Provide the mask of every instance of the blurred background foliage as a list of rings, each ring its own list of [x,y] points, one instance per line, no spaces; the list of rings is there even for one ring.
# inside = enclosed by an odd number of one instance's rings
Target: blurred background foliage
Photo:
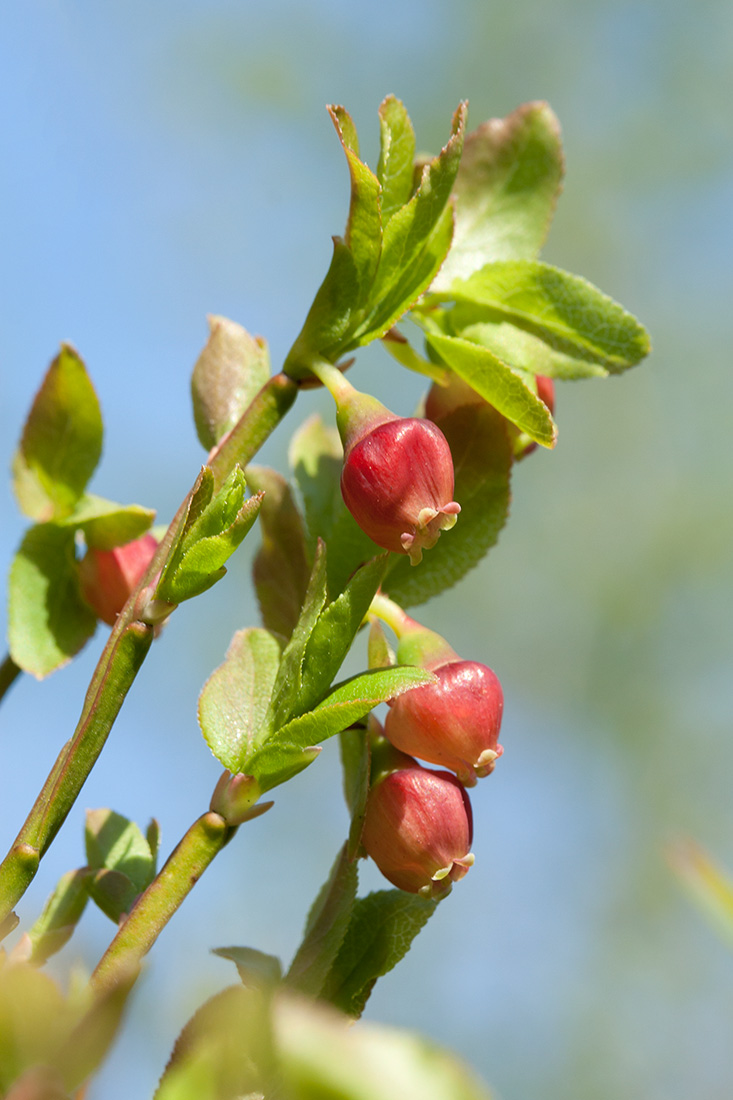
[[[282,361],[330,259],[330,234],[343,231],[348,175],[323,105],[341,101],[354,114],[368,159],[377,160],[377,104],[390,91],[405,100],[423,149],[438,151],[458,99],[470,99],[470,127],[532,99],[548,99],[563,123],[567,184],[543,258],[586,276],[640,317],[653,335],[653,358],[622,378],[558,386],[559,448],[536,454],[516,470],[511,521],[490,557],[460,587],[421,609],[427,623],[500,674],[507,698],[502,765],[474,794],[477,865],[434,918],[403,965],[378,987],[367,1016],[420,1028],[463,1053],[507,1100],[729,1098],[733,1089],[733,959],[685,898],[665,861],[665,845],[688,833],[733,865],[733,715],[729,480],[733,373],[730,369],[733,226],[733,7],[722,0],[518,0],[376,0],[362,4],[189,0],[95,4],[88,0],[30,0],[0,13],[2,268],[0,302],[0,429],[6,466],[36,386],[61,339],[71,339],[86,359],[106,413],[106,451],[92,490],[172,513],[202,459],[189,407],[188,377],[207,332],[205,313],[226,314],[269,339],[275,365]],[[179,1028],[201,998],[235,977],[207,948],[237,942],[289,957],[346,827],[334,745],[315,766],[278,794],[274,811],[242,829],[158,943],[125,1031],[91,1097],[149,1096]],[[257,620],[248,575],[255,539],[234,559],[229,578],[194,606],[182,606],[159,641],[79,804],[20,909],[30,923],[58,876],[82,862],[83,808],[107,805],[142,822],[159,817],[166,852],[206,804],[219,772],[195,725],[196,694],[236,630]],[[76,663],[39,685],[26,678],[13,688],[0,716],[2,844],[7,846],[75,719],[102,640],[102,630]],[[352,378],[409,415],[422,387],[376,348],[360,355]],[[67,953],[93,966],[113,928],[91,911]],[[0,498],[2,567],[6,569],[23,530],[7,481]],[[290,429],[315,408],[331,413],[325,396],[308,393],[290,417]],[[273,438],[262,459],[283,467],[288,426]]]

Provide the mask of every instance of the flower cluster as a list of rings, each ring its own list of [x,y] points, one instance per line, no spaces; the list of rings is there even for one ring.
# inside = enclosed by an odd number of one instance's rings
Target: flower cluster
[[[420,666],[434,673],[435,680],[406,692],[391,702],[382,737],[373,740],[372,780],[362,841],[365,849],[393,885],[429,897],[442,898],[473,864],[471,807],[465,788],[491,773],[504,748],[498,743],[503,707],[503,692],[495,672],[479,662],[462,660],[442,637],[407,616],[394,602],[379,594],[372,603],[372,615],[387,622],[398,636],[397,662]],[[416,758],[448,770],[435,771],[421,766]]]

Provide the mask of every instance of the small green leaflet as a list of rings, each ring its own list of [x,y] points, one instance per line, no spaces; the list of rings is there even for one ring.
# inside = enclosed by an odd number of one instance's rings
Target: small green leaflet
[[[43,522],[68,516],[82,495],[101,455],[103,427],[99,402],[82,360],[70,345],[64,344],[45,376],[32,404],[13,463],[13,478],[16,497],[21,510],[33,519]]]
[[[253,337],[239,324],[220,316],[209,316],[209,338],[193,370],[191,386],[195,422],[199,440],[207,450],[212,448],[234,425],[270,376],[269,354],[266,342],[261,337]]]

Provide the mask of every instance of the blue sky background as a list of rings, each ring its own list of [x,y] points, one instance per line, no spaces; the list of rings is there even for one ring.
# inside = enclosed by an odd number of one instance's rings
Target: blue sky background
[[[275,366],[291,344],[330,258],[330,235],[343,230],[348,192],[346,168],[323,106],[342,101],[354,114],[367,158],[376,159],[378,103],[390,91],[408,104],[422,149],[439,149],[458,99],[469,98],[471,126],[537,97],[549,100],[563,124],[568,178],[544,258],[588,277],[638,315],[653,334],[652,359],[622,379],[562,385],[558,394],[559,448],[534,456],[516,471],[511,521],[491,555],[460,587],[426,605],[424,621],[500,674],[507,698],[502,765],[475,793],[477,866],[440,910],[401,967],[377,987],[368,1016],[425,1030],[469,1058],[505,1100],[728,1099],[733,1088],[730,1035],[733,957],[692,909],[665,864],[665,844],[692,834],[733,867],[730,510],[733,127],[733,8],[722,0],[496,2],[419,0],[250,4],[209,0],[109,3],[28,0],[0,12],[0,438],[6,468],[36,387],[62,339],[72,340],[87,361],[106,415],[105,455],[92,487],[107,497],[151,505],[169,519],[203,458],[190,415],[188,381],[212,312],[228,315],[269,340]],[[230,965],[207,954],[210,946],[244,943],[289,958],[346,827],[334,745],[314,767],[277,793],[274,811],[240,831],[159,940],[122,1037],[89,1100],[149,1096],[180,1028],[202,996],[233,980]],[[159,817],[166,852],[206,805],[219,770],[201,739],[195,716],[197,694],[236,629],[257,622],[248,577],[254,543],[243,548],[222,585],[177,613],[151,655],[97,768],[20,909],[29,922],[61,872],[82,862],[83,809],[107,805],[138,820]],[[75,720],[102,641],[102,630],[77,661],[42,684],[21,680],[0,713],[0,844],[8,845]],[[353,380],[409,415],[421,384],[371,348],[358,358]],[[113,930],[103,916],[89,911],[67,954],[92,967]],[[6,481],[0,492],[0,564],[6,569],[25,528]],[[287,427],[268,444],[263,459],[283,468]],[[311,393],[291,422],[328,403]]]

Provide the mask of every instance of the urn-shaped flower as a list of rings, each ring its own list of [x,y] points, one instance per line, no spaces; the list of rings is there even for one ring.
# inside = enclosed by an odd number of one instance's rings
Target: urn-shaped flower
[[[90,548],[79,565],[79,577],[82,596],[99,618],[112,626],[133,590],[138,584],[149,566],[158,544],[154,536],[149,533],[126,544],[107,550]]]
[[[362,842],[366,851],[389,881],[402,890],[438,899],[446,895],[454,882],[463,878],[475,860],[470,851],[472,839],[472,816],[468,795],[452,773],[425,769],[406,756],[404,765],[378,778],[371,789],[368,797]]]

